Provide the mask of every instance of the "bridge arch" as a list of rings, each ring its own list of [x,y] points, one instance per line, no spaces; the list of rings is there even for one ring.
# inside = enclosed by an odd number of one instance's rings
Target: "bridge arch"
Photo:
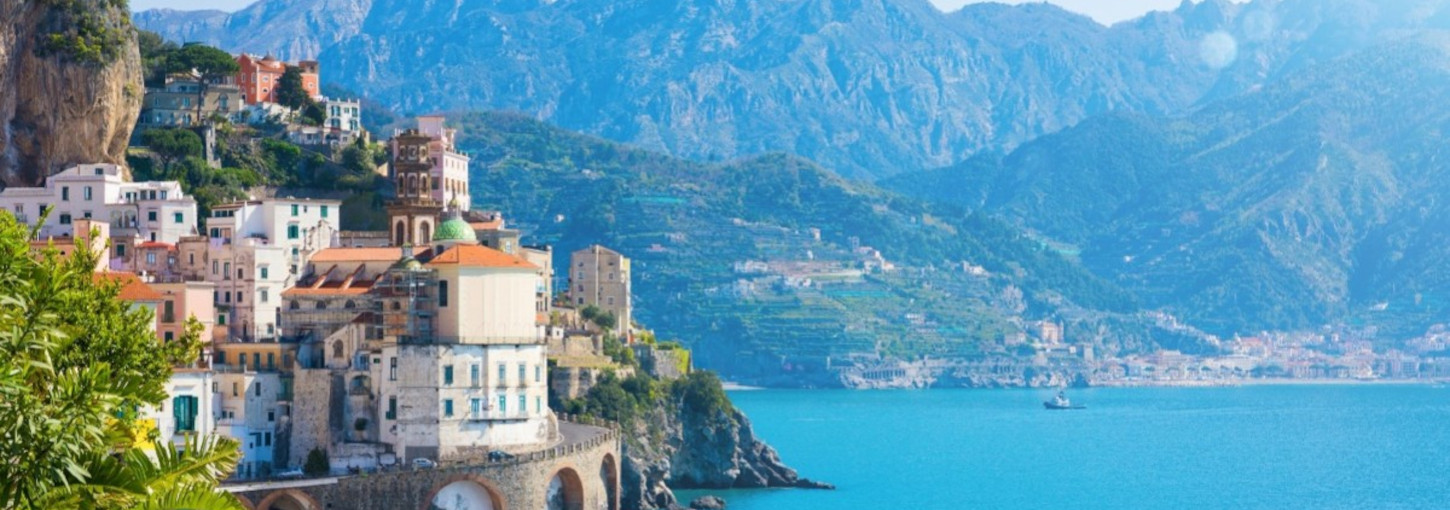
[[[614,456],[610,453],[606,453],[602,459],[600,471],[600,479],[605,487],[602,493],[605,500],[607,510],[619,510],[620,505],[619,496],[619,471]]]
[[[449,510],[507,510],[507,504],[502,492],[494,483],[482,477],[471,475],[458,475],[449,478],[436,485],[425,500],[421,503],[420,510],[440,509]]]
[[[548,483],[546,494],[546,510],[584,510],[584,490],[581,477],[573,467],[562,467],[553,474]]]
[[[304,492],[292,488],[270,493],[256,505],[255,510],[323,510],[322,506],[315,500]]]
[[[256,510],[256,506],[247,498],[239,494],[232,494],[236,500],[240,503],[241,506],[247,510]]]

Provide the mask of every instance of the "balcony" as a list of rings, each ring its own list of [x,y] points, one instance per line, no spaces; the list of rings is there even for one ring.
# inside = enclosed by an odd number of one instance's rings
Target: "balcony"
[[[542,344],[546,342],[546,338],[539,336],[511,337],[479,336],[460,336],[420,335],[399,336],[399,343],[410,344],[455,345],[463,344],[472,345],[525,345]]]

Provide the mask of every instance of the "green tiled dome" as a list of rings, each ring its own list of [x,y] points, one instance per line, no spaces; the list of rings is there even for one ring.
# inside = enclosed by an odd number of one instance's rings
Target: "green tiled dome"
[[[465,221],[459,218],[453,218],[442,222],[438,227],[433,238],[434,242],[449,241],[465,241],[476,242],[477,238],[471,226]]]

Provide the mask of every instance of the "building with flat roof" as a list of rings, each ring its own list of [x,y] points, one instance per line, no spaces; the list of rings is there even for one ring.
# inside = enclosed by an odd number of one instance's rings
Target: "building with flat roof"
[[[183,192],[180,183],[175,181],[130,182],[121,166],[112,164],[85,164],[71,167],[47,178],[42,187],[12,187],[0,191],[0,210],[10,211],[21,223],[33,225],[40,220],[46,207],[54,208],[39,230],[40,238],[59,238],[71,236],[75,220],[90,219],[109,223],[110,237],[114,240],[112,258],[130,261],[130,248],[136,243],[149,241],[176,243],[182,236],[197,234],[197,205],[194,199]]]
[[[613,314],[617,322],[616,331],[629,332],[632,322],[631,281],[630,259],[617,252],[598,245],[593,245],[587,248],[573,252],[570,259],[569,292],[570,304],[582,309],[590,305]]]

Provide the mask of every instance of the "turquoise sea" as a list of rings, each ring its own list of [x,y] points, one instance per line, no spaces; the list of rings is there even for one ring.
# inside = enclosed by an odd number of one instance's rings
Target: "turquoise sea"
[[[1045,411],[1041,405],[1053,392],[1027,390],[817,391],[735,391],[730,397],[753,421],[757,434],[776,447],[786,462],[808,477],[837,484],[839,490],[680,491],[683,500],[707,493],[724,496],[730,510],[801,509],[1137,509],[1450,509],[1450,389],[1410,385],[1316,385],[1209,388],[1125,388],[1076,390],[1068,396],[1089,408],[1076,411]]]

